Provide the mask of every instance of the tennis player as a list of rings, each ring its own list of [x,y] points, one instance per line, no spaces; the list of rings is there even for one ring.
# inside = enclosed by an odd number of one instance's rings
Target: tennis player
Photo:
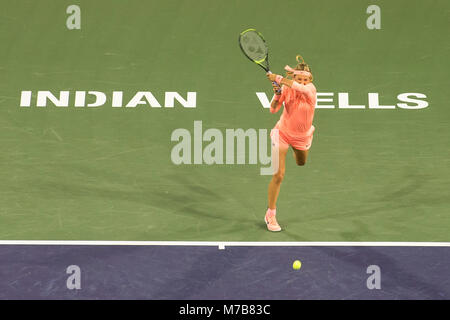
[[[292,148],[294,157],[298,166],[305,165],[312,141],[315,128],[312,124],[316,102],[316,88],[312,82],[313,78],[310,68],[299,54],[296,58],[298,64],[295,68],[285,67],[287,78],[280,75],[269,73],[266,75],[271,82],[275,81],[278,85],[273,85],[275,95],[271,102],[270,113],[276,113],[284,103],[284,109],[279,120],[271,132],[272,148],[272,156],[278,152],[279,160],[278,170],[273,176],[268,188],[268,208],[265,217],[265,221],[269,231],[281,231],[281,228],[276,219],[276,204],[280,189],[285,173],[285,161],[290,145]],[[277,86],[281,86],[281,93]]]

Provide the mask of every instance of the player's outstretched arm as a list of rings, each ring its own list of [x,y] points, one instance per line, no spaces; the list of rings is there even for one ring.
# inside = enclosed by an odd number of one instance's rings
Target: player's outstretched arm
[[[285,85],[289,87],[292,87],[295,81],[290,79],[285,78],[280,75],[275,74],[271,73],[272,74],[267,74],[268,79],[273,82],[274,81],[280,85]]]
[[[310,84],[306,85],[300,84],[293,80],[285,78],[280,75],[274,74],[266,74],[269,79],[269,80],[274,81],[280,85],[285,85],[298,91],[304,94],[309,98],[313,98],[315,94],[315,90],[314,86]]]

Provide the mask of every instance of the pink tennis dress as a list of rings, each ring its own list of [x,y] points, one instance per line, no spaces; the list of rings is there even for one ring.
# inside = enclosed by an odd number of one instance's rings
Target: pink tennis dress
[[[290,144],[294,148],[300,150],[308,150],[311,146],[313,135],[315,128],[312,124],[316,102],[316,87],[311,83],[305,85],[294,82],[292,88],[285,86],[282,87],[282,93],[278,103],[275,109],[270,109],[271,113],[276,113],[281,107],[284,101],[284,109],[279,121],[271,131],[272,144],[281,148],[288,148]],[[276,139],[274,129],[278,129],[278,139]]]

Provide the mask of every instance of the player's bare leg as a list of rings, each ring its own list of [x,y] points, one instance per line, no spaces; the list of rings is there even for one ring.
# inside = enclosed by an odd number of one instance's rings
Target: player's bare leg
[[[308,154],[308,150],[300,150],[293,148],[295,161],[296,161],[297,165],[302,166],[304,166],[306,163],[307,158]]]
[[[281,231],[281,228],[278,224],[275,217],[276,213],[276,203],[284,176],[285,172],[285,162],[288,149],[287,147],[282,147],[278,148],[272,148],[272,155],[276,155],[278,150],[278,170],[273,176],[268,188],[268,202],[269,206],[265,216],[265,221],[270,232],[271,231]],[[272,160],[273,162],[276,160]]]
[[[278,151],[279,161],[278,171],[274,174],[270,183],[269,182],[268,195],[268,205],[269,209],[276,209],[276,203],[279,193],[282,181],[283,181],[285,173],[285,164],[286,156],[289,148],[282,148],[280,147]],[[273,148],[272,154],[276,152],[276,148]]]

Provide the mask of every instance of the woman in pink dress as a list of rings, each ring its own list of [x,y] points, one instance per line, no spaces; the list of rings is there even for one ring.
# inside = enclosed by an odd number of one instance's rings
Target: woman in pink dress
[[[265,217],[265,221],[269,231],[282,231],[276,219],[276,202],[279,194],[281,183],[284,177],[285,171],[285,161],[290,145],[292,148],[294,157],[298,166],[305,165],[315,129],[312,124],[316,102],[316,89],[313,83],[313,78],[310,67],[304,62],[302,57],[298,55],[296,58],[298,63],[294,69],[286,65],[287,76],[286,78],[276,74],[267,74],[268,79],[273,82],[275,81],[281,88],[281,93],[276,91],[276,86],[274,86],[275,95],[271,103],[270,112],[275,114],[281,107],[284,103],[284,109],[279,120],[271,132],[272,145],[274,152],[278,152],[278,170],[273,176],[268,189],[268,208]]]

